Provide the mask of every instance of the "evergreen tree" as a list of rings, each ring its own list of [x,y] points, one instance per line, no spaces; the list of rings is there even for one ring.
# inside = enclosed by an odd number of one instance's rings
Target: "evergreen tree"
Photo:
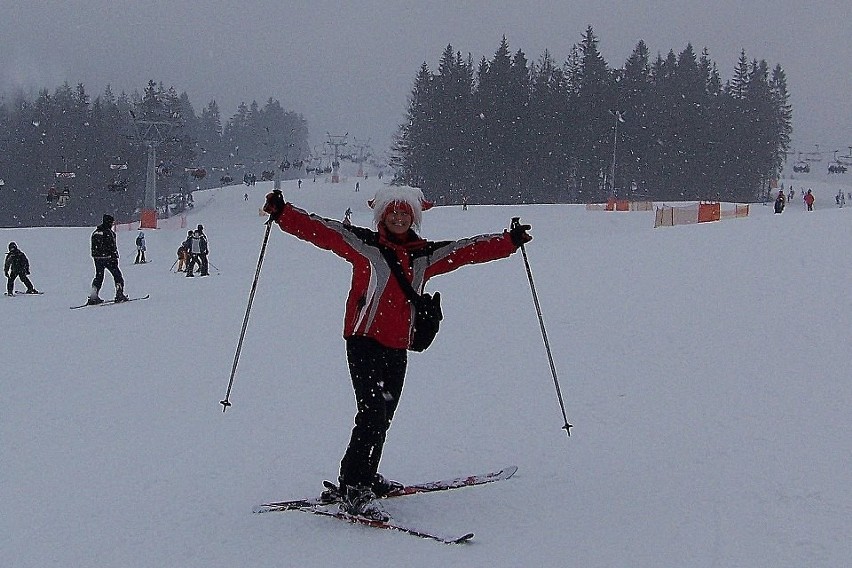
[[[785,72],[779,64],[774,67],[769,84],[772,99],[773,113],[774,140],[775,144],[773,160],[774,176],[779,177],[785,157],[790,145],[792,130],[792,106],[790,105]]]
[[[622,189],[622,194],[627,197],[634,197],[634,186],[640,194],[648,190],[644,185],[645,175],[647,168],[647,158],[646,151],[651,145],[650,133],[652,80],[649,50],[644,42],[640,40],[627,60],[618,85],[618,106],[625,122],[620,125],[616,159],[615,186]]]
[[[433,139],[431,129],[431,119],[434,115],[433,78],[425,61],[421,66],[414,83],[408,106],[406,121],[400,127],[395,139],[391,164],[396,172],[394,182],[400,184],[405,184],[426,189],[426,182],[432,156],[431,144]]]
[[[567,181],[569,176],[570,152],[570,131],[568,127],[568,100],[563,70],[556,65],[549,51],[545,51],[531,70],[531,87],[530,112],[528,117],[529,135],[525,151],[527,157],[524,167],[530,185],[529,192],[535,201],[563,202],[569,199]]]
[[[606,198],[608,192],[604,182],[610,164],[614,132],[614,119],[612,113],[615,109],[616,100],[612,75],[603,57],[598,49],[598,41],[590,25],[583,36],[580,46],[582,56],[578,76],[577,94],[575,100],[576,136],[575,157],[577,165],[577,181],[579,198],[584,201],[602,200]]]

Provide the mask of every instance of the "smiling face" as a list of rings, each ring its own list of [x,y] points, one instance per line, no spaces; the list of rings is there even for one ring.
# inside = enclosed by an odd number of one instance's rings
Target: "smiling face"
[[[406,234],[412,226],[413,218],[411,211],[405,204],[393,203],[388,206],[385,212],[383,219],[384,224],[387,230],[393,234],[400,236]]]

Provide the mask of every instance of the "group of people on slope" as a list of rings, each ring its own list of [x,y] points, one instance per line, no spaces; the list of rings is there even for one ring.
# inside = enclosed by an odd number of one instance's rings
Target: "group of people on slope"
[[[91,254],[95,268],[95,274],[87,300],[87,305],[95,305],[105,302],[99,295],[107,271],[112,275],[115,286],[114,302],[122,302],[130,299],[124,292],[124,278],[119,266],[119,254],[116,235],[113,229],[115,221],[112,215],[104,214],[100,225],[96,227],[90,238]],[[187,276],[194,276],[193,271],[196,264],[200,267],[200,273],[203,277],[209,274],[207,255],[208,254],[207,239],[203,231],[203,226],[199,224],[195,231],[190,231],[186,240],[178,251],[178,255],[181,260],[180,272],[184,270],[183,263],[187,261],[186,268]],[[10,242],[4,264],[4,273],[7,279],[6,295],[10,296],[14,294],[14,283],[17,278],[25,285],[27,294],[40,294],[29,279],[30,267],[28,258],[15,242]],[[144,232],[140,231],[136,239],[137,254],[134,264],[139,264],[147,262],[145,257],[146,247]]]
[[[379,474],[378,469],[386,436],[401,395],[407,367],[407,351],[412,345],[415,308],[403,289],[400,278],[404,278],[416,292],[422,293],[429,278],[472,264],[482,263],[508,257],[533,238],[528,233],[529,225],[514,224],[511,229],[456,240],[429,241],[419,235],[423,211],[432,205],[414,188],[386,187],[369,203],[374,212],[375,230],[311,214],[285,201],[279,189],[267,195],[264,210],[281,230],[323,249],[331,251],[352,265],[353,275],[345,308],[343,334],[351,381],[355,393],[356,413],[349,443],[340,463],[339,490],[336,497],[343,511],[376,519],[387,518],[375,499],[401,486]],[[126,301],[123,278],[119,267],[113,216],[106,214],[91,236],[91,251],[96,269],[88,304],[102,303],[99,294],[106,269],[113,275],[117,301]],[[189,232],[177,254],[188,277],[198,264],[202,275],[208,275],[207,242],[202,225]],[[32,289],[26,278],[28,263],[21,265],[13,242],[6,262],[7,276],[19,277]]]
[[[187,277],[194,277],[194,269],[198,265],[200,276],[209,276],[209,263],[208,258],[209,250],[207,236],[205,235],[203,225],[199,224],[195,230],[188,231],[187,238],[179,247],[177,251],[178,263],[177,272],[185,272]]]
[[[787,198],[783,189],[779,191],[774,203],[774,212],[778,214],[782,213],[787,203]],[[812,190],[808,189],[806,193],[803,194],[803,201],[806,206],[808,211],[813,211],[813,206],[815,199]],[[791,197],[793,193],[791,189]]]

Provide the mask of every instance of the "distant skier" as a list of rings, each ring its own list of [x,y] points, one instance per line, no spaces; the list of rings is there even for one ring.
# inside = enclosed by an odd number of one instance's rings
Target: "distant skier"
[[[482,263],[507,257],[532,238],[527,232],[529,225],[520,225],[506,231],[453,241],[426,241],[414,231],[420,227],[423,209],[429,206],[418,189],[387,187],[379,191],[370,203],[374,211],[375,230],[354,226],[345,226],[341,222],[311,214],[286,202],[280,190],[268,194],[263,210],[285,231],[320,248],[329,250],[350,263],[353,271],[346,307],[343,335],[346,342],[347,360],[356,399],[357,411],[349,444],[340,464],[340,509],[347,513],[375,519],[387,518],[375,498],[386,494],[400,484],[384,479],[378,472],[383,445],[401,394],[407,366],[407,349],[411,347],[415,311],[398,278],[405,278],[410,286],[421,293],[428,278],[471,264]],[[390,266],[399,267],[398,276]]]
[[[207,235],[205,235],[203,225],[198,224],[196,232],[200,238],[200,249],[201,249],[199,258],[200,262],[200,276],[209,276],[209,269],[208,254],[209,252]]]
[[[191,235],[184,244],[189,255],[189,259],[186,268],[186,277],[195,277],[194,271],[195,265],[202,266],[202,235],[200,230],[191,231]]]
[[[785,205],[785,196],[783,190],[778,192],[778,194],[775,200],[774,207],[774,211],[777,215],[783,212]]]
[[[189,248],[191,244],[191,240],[193,233],[192,231],[188,231],[186,238],[177,249],[178,265],[177,272],[184,272],[188,264],[190,257]]]
[[[14,293],[14,281],[18,277],[27,288],[26,294],[38,294],[39,292],[34,287],[28,277],[30,273],[29,262],[25,254],[20,250],[15,242],[9,242],[8,249],[4,264],[4,272],[7,279],[7,295],[12,296]]]
[[[136,239],[137,252],[134,264],[146,263],[147,262],[145,257],[146,247],[144,232],[140,230]]]
[[[98,294],[103,283],[105,270],[109,270],[113,278],[115,286],[115,302],[123,302],[129,299],[124,293],[124,280],[119,267],[119,253],[117,247],[116,236],[113,230],[114,218],[108,214],[104,214],[102,222],[91,235],[91,255],[93,259],[96,271],[91,290],[87,303],[89,305],[101,304],[103,301]]]
[[[806,193],[803,198],[806,205],[808,211],[813,211],[813,206],[815,199],[812,193],[812,190],[808,189]]]

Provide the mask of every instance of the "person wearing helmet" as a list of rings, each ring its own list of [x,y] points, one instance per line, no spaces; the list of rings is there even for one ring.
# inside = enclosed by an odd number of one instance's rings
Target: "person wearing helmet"
[[[407,350],[412,348],[415,308],[405,289],[412,288],[415,294],[421,294],[428,279],[470,264],[482,263],[507,257],[531,239],[528,225],[519,225],[511,230],[452,241],[429,241],[419,236],[423,210],[431,207],[418,188],[386,186],[369,203],[373,210],[375,230],[311,214],[286,202],[280,190],[268,194],[263,209],[283,231],[338,255],[352,265],[352,278],[345,310],[343,331],[350,374],[356,400],[356,414],[349,444],[341,461],[338,496],[327,495],[340,499],[341,511],[374,519],[387,518],[386,514],[375,500],[401,486],[379,474],[378,469],[384,443],[402,391],[407,365]],[[402,278],[408,281],[404,290]]]
[[[129,299],[124,293],[124,280],[119,267],[119,253],[117,247],[116,235],[113,230],[114,218],[108,214],[104,214],[102,222],[91,235],[91,255],[93,259],[96,273],[92,283],[90,294],[87,301],[88,305],[100,304],[104,301],[99,297],[99,292],[103,283],[105,270],[109,271],[113,278],[115,286],[115,302],[123,302]]]
[[[27,256],[20,250],[15,242],[9,242],[8,249],[4,264],[4,273],[7,278],[7,290],[6,294],[11,297],[14,293],[14,282],[17,277],[27,287],[26,294],[37,294],[39,293],[28,278],[30,271],[29,262]]]

